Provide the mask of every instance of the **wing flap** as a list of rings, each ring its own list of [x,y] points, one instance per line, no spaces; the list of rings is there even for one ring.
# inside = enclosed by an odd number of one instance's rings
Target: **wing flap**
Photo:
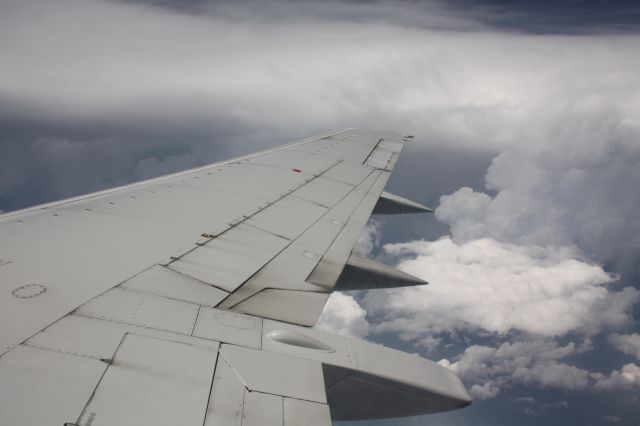
[[[196,248],[173,262],[169,264],[169,268],[176,271],[229,292],[233,291],[273,258],[288,245],[289,241],[282,237],[242,224],[210,241]]]
[[[301,325],[312,326],[316,323],[329,296],[329,293],[292,290],[287,290],[266,288],[256,294],[233,306],[233,310],[272,319],[276,319]]]
[[[155,265],[121,284],[122,288],[150,293],[168,298],[201,305],[214,307],[227,297],[229,293],[218,288],[195,279],[184,274],[179,273],[161,265]]]
[[[108,365],[98,360],[21,345],[0,358],[0,417],[2,424],[18,426],[23,426],[74,423],[94,390],[96,384]]]
[[[300,425],[313,426],[331,426],[331,420],[330,411],[328,405],[307,401],[285,397],[283,401],[284,405],[283,409],[284,413],[284,426],[296,426]]]
[[[244,393],[242,426],[282,426],[284,417],[283,408],[284,402],[281,396],[258,392],[253,392],[245,389]]]
[[[151,424],[161,426],[173,426],[178,424],[188,426],[200,426],[204,423],[205,407],[209,398],[209,391],[218,353],[212,349],[165,340],[127,334],[120,345],[113,359],[80,417],[79,426],[108,426],[120,424]]]

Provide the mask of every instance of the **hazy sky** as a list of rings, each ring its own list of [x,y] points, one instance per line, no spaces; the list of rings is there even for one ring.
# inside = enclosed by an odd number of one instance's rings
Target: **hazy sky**
[[[640,222],[640,7],[624,2],[513,2],[493,0],[344,2],[219,2],[209,1],[3,0],[0,4],[0,210],[7,211],[201,165],[338,128],[367,126],[417,135],[405,149],[387,189],[436,208],[435,216],[380,217],[370,222],[358,250],[428,280],[427,287],[333,295],[319,326],[415,352],[456,370],[475,399],[473,406],[457,412],[371,424],[500,425],[522,424],[637,425],[640,419]]]

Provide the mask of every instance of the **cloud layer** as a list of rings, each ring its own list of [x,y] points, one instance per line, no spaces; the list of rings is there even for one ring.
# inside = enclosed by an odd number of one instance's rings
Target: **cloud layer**
[[[369,332],[369,324],[366,319],[366,312],[352,296],[342,293],[336,292],[331,294],[326,306],[321,315],[315,327],[322,330],[344,335],[361,338],[367,336]]]
[[[454,370],[471,383],[470,392],[474,398],[487,399],[496,397],[503,388],[517,384],[547,389],[556,389],[566,391],[589,391],[593,392],[633,390],[640,387],[640,367],[632,363],[624,365],[620,370],[613,371],[608,376],[601,373],[593,373],[585,369],[568,364],[563,360],[571,356],[593,350],[591,342],[587,340],[578,345],[572,342],[563,346],[553,341],[541,340],[543,341],[531,340],[512,343],[506,342],[496,347],[477,345],[469,346],[454,362],[444,359],[438,363]]]
[[[626,354],[634,356],[640,361],[640,334],[636,333],[631,334],[627,335],[614,333],[608,336],[608,341],[617,349]]]
[[[500,243],[491,239],[479,239],[458,245],[446,237],[434,242],[423,241],[383,246],[387,253],[408,258],[399,263],[398,268],[429,281],[430,285],[378,292],[370,292],[363,302],[371,314],[390,318],[378,325],[377,329],[391,329],[405,333],[432,334],[447,333],[455,330],[478,331],[505,334],[513,330],[547,336],[560,336],[572,332],[586,334],[596,333],[604,327],[625,325],[630,322],[629,312],[634,303],[640,300],[640,291],[630,287],[618,292],[610,292],[606,286],[614,279],[600,267],[575,258],[575,252],[567,248],[547,248]]]
[[[539,36],[495,33],[481,18],[490,16],[476,7],[477,17],[436,2],[400,7],[393,3],[327,2],[301,5],[287,2],[226,4],[201,2],[195,8],[184,8],[184,2],[149,2],[173,7],[155,7],[141,2],[10,0],[0,4],[0,49],[4,68],[0,78],[0,121],[2,155],[0,170],[14,169],[17,162],[28,165],[29,173],[4,172],[0,197],[10,207],[29,203],[15,194],[41,187],[43,193],[68,195],[146,176],[200,164],[245,150],[272,145],[333,128],[358,126],[383,128],[414,133],[429,144],[481,151],[500,151],[509,146],[545,146],[570,140],[569,153],[596,140],[618,140],[619,157],[624,157],[625,143],[638,128],[638,76],[640,68],[635,36]],[[59,165],[46,169],[47,179],[28,155],[40,146],[56,151],[68,170],[86,174],[85,185],[71,185]],[[139,164],[178,144],[189,151],[151,166]],[[61,143],[85,145],[83,153],[58,148]],[[602,178],[610,182],[628,177],[613,171]],[[83,164],[96,163],[99,158],[105,166],[82,171]],[[151,148],[142,154],[131,147],[142,144]],[[103,146],[123,156],[105,156]],[[613,195],[603,201],[615,205]]]

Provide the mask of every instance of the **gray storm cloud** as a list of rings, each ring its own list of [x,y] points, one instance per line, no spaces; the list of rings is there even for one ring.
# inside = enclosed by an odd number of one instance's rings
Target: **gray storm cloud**
[[[287,3],[220,5],[177,13],[175,9],[120,2],[64,0],[58,2],[9,0],[0,4],[0,65],[1,181],[0,193],[5,209],[43,201],[46,193],[64,196],[197,165],[331,129],[358,126],[383,128],[414,133],[431,146],[497,153],[513,146],[536,146],[575,138],[574,147],[588,146],[591,140],[627,139],[638,127],[638,61],[634,36],[537,36],[497,33],[467,16],[462,18],[436,3],[402,9],[389,2],[374,5],[330,2],[308,7]],[[37,144],[59,152],[58,160],[42,170],[31,154]],[[65,175],[98,161],[102,164],[83,174],[83,184],[70,185]],[[177,145],[185,146],[187,152],[163,156]],[[54,148],[64,139],[78,150]],[[27,192],[37,195],[29,200],[16,194]],[[15,170],[17,163],[26,165],[22,174]]]

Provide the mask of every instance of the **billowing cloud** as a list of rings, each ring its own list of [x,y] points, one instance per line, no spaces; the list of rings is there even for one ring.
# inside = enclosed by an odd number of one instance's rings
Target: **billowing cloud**
[[[629,323],[631,307],[640,299],[640,291],[630,287],[618,292],[610,291],[606,286],[615,279],[599,266],[577,259],[575,251],[569,248],[522,246],[497,242],[491,239],[480,239],[458,244],[446,237],[434,242],[421,241],[383,246],[386,252],[404,257],[397,267],[428,281],[430,285],[368,293],[363,302],[371,313],[383,318],[374,325],[377,331],[390,330],[399,331],[412,340],[416,340],[424,336],[451,332],[456,330],[479,331],[504,334],[513,330],[547,336],[560,336],[571,332],[592,334],[608,326],[617,326]]]
[[[594,375],[597,381],[594,386],[594,389],[600,391],[612,391],[640,389],[640,366],[632,363],[624,365],[621,370],[612,372],[609,376],[598,374]]]
[[[380,245],[380,230],[383,223],[381,220],[372,219],[365,227],[353,250],[361,256],[365,257],[371,254],[376,247]]]
[[[640,334],[636,333],[630,334],[628,335],[613,333],[608,336],[608,341],[617,349],[626,354],[634,356],[640,360]]]
[[[349,336],[358,337],[365,337],[369,332],[369,325],[366,319],[366,312],[351,295],[337,292],[331,294],[323,311],[315,327],[322,330]]]
[[[543,340],[533,340],[513,343],[506,342],[496,347],[477,345],[470,346],[453,362],[443,359],[439,363],[452,369],[458,373],[466,380],[473,383],[470,390],[475,398],[484,399],[496,397],[503,386],[517,383],[545,388],[553,388],[567,390],[577,390],[586,388],[589,384],[590,375],[588,371],[563,363],[563,359],[580,351],[580,346],[572,342],[562,347],[553,341]]]
[[[581,344],[569,343],[563,346],[552,340],[531,340],[512,343],[506,342],[496,347],[477,345],[470,346],[452,362],[446,359],[439,361],[440,364],[454,370],[469,383],[472,396],[479,399],[488,399],[496,397],[503,388],[516,385],[524,385],[544,389],[556,389],[566,391],[581,391],[598,392],[616,390],[630,390],[640,386],[640,367],[634,364],[625,364],[621,370],[612,371],[608,376],[568,364],[565,359],[571,356],[592,350],[591,342],[587,340]]]
[[[634,189],[640,186],[640,132],[622,126],[606,134],[598,134],[599,129],[585,124],[587,134],[572,134],[572,140],[549,142],[549,146],[537,146],[534,150],[526,147],[510,149],[497,156],[487,172],[486,187],[496,194],[492,195],[463,188],[450,195],[443,197],[436,213],[437,218],[450,226],[454,240],[463,242],[479,238],[491,238],[512,243],[544,245],[577,245],[590,257],[607,263],[632,262],[640,252],[640,223],[635,219],[640,201],[640,193]]]

